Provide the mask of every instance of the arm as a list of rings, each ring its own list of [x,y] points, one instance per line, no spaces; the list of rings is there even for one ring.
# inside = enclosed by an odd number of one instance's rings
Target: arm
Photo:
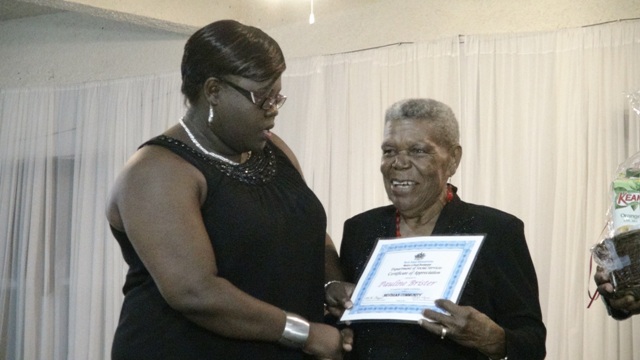
[[[344,281],[344,277],[342,273],[340,268],[339,257],[335,246],[332,240],[328,234],[326,234],[325,241],[325,282],[327,283],[331,281]]]
[[[495,322],[504,329],[506,344],[506,355],[512,359],[543,359],[546,354],[545,342],[546,338],[546,330],[542,318],[539,300],[538,283],[534,267],[525,238],[524,225],[519,219],[513,219],[500,228],[500,231],[493,234],[498,240],[491,244],[490,252],[493,256],[490,261],[496,265],[492,270],[494,277],[492,292],[492,301],[495,305]]]
[[[489,234],[493,239],[485,241],[481,250],[484,271],[482,275],[486,280],[487,289],[477,289],[478,293],[486,294],[487,300],[491,307],[485,314],[470,306],[460,306],[448,301],[438,300],[437,305],[451,313],[452,317],[428,310],[424,310],[424,315],[438,323],[423,322],[423,327],[437,335],[441,334],[442,324],[448,329],[446,337],[463,345],[474,348],[492,359],[500,359],[506,356],[510,359],[543,359],[546,353],[545,346],[546,330],[542,321],[538,297],[537,279],[524,237],[524,229],[520,220],[515,220],[501,227],[501,231]]]
[[[340,268],[340,261],[334,244],[327,233],[325,247],[325,274],[326,283],[325,288],[327,309],[335,318],[340,318],[345,309],[350,309],[353,305],[350,299],[356,285],[345,281],[345,279]]]
[[[206,196],[206,183],[202,174],[184,160],[162,148],[150,146],[142,149],[134,156],[116,182],[108,215],[111,224],[127,233],[133,246],[156,283],[160,292],[169,305],[195,323],[213,332],[226,337],[248,340],[275,342],[279,340],[285,326],[285,316],[283,310],[255,298],[241,291],[225,279],[218,276],[215,255],[201,216],[200,207]],[[340,335],[338,331],[324,324],[311,323],[308,339],[304,348],[306,352],[332,358],[340,358]]]

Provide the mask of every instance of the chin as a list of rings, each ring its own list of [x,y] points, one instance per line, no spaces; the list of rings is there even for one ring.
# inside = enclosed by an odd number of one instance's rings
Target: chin
[[[265,147],[267,142],[265,141],[259,141],[258,143],[250,144],[247,146],[245,151],[250,151],[255,153],[259,153],[263,151]]]
[[[390,198],[389,200],[391,201],[392,205],[393,205],[400,211],[402,211],[405,207],[402,202],[397,199]]]

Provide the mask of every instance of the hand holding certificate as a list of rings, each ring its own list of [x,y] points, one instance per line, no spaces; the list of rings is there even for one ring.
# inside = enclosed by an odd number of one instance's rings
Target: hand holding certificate
[[[407,238],[379,239],[352,296],[353,307],[345,311],[340,320],[343,322],[365,320],[384,320],[418,322],[422,318],[422,311],[426,308],[439,311],[434,302],[438,299],[446,299],[457,302],[484,238],[484,235],[466,235],[462,236],[431,236]]]

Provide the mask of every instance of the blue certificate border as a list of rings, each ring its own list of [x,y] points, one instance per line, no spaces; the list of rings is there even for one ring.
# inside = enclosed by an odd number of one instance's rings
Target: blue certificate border
[[[364,280],[360,279],[362,288],[357,297],[353,302],[353,307],[349,310],[351,314],[376,313],[419,313],[426,308],[441,312],[443,311],[435,306],[430,307],[422,305],[390,305],[386,304],[380,305],[361,305],[364,296],[367,292],[368,288],[375,277],[385,256],[390,253],[402,251],[445,250],[461,250],[461,255],[454,266],[453,273],[449,280],[441,297],[449,299],[451,297],[461,272],[468,258],[477,242],[473,240],[450,240],[404,243],[399,242],[394,244],[392,239],[389,244],[382,244],[369,272]]]

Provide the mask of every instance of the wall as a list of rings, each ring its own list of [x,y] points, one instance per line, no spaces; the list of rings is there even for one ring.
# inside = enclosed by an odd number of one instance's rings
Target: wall
[[[0,22],[0,88],[19,88],[78,83],[140,76],[157,73],[179,71],[182,49],[188,35],[137,26],[70,12]]]
[[[305,56],[350,51],[400,42],[418,42],[445,36],[468,34],[487,34],[544,31],[571,28],[624,19],[640,17],[640,0],[539,0],[535,1],[513,0],[385,0],[383,1],[369,1],[368,5],[346,10],[325,19],[322,14],[316,15],[316,22],[312,27],[303,22],[289,26],[284,26],[271,29],[269,33],[279,41],[289,56]],[[298,34],[295,38],[290,34]]]
[[[400,42],[418,42],[456,34],[481,34],[541,31],[584,26],[603,22],[640,17],[640,0],[540,0],[535,2],[518,0],[459,0],[453,1],[431,0],[378,0],[367,2],[363,5],[330,12],[318,11],[315,25],[308,25],[306,17],[288,25],[278,22],[272,27],[264,29],[280,43],[287,57],[299,57],[353,51]],[[17,88],[79,83],[178,71],[183,44],[189,35],[186,31],[179,33],[120,22],[72,12],[0,22],[0,88]],[[263,19],[238,19],[250,24],[263,24]]]

